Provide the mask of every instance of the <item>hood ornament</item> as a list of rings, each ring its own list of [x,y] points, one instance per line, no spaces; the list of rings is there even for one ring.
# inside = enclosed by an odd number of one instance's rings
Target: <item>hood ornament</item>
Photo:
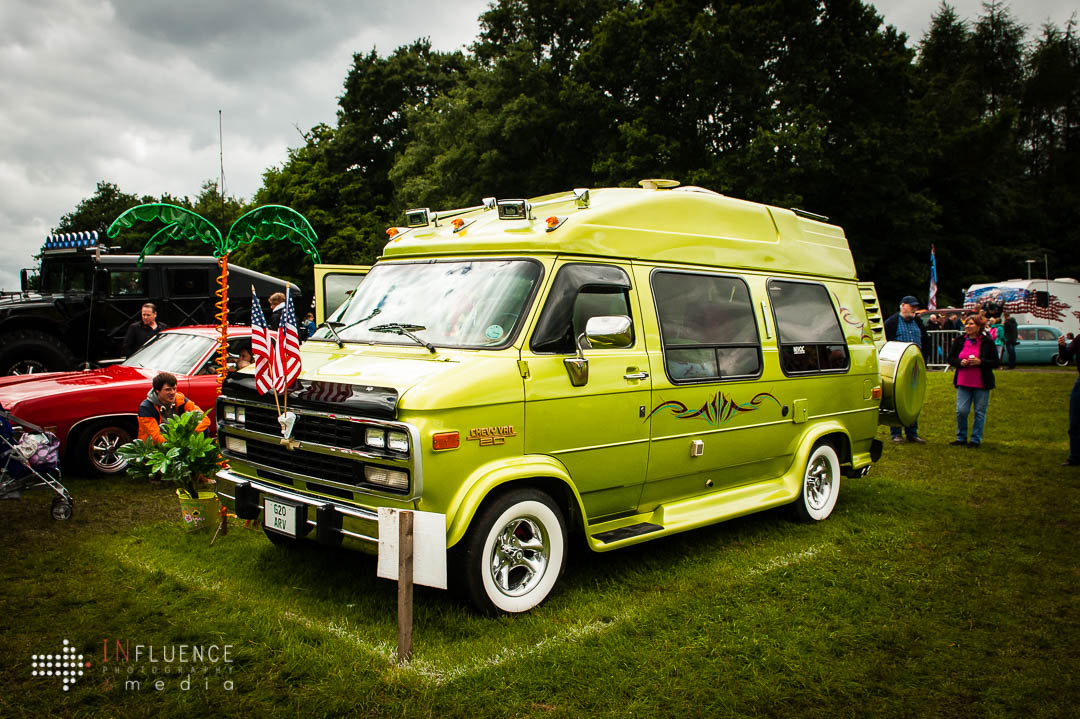
[[[297,417],[293,412],[287,411],[277,417],[283,439],[279,442],[290,450],[294,450],[300,446],[300,441],[290,438],[295,426]]]

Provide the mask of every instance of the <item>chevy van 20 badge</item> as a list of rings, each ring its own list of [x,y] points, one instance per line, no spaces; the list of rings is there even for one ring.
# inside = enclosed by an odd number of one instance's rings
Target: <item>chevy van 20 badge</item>
[[[287,521],[262,525],[269,541],[285,545],[305,541],[377,551],[380,508],[411,509],[445,515],[449,577],[485,613],[527,612],[553,595],[571,545],[606,552],[785,504],[804,522],[824,521],[836,507],[842,478],[863,475],[883,450],[875,435],[879,423],[910,424],[920,412],[926,371],[914,345],[885,342],[874,285],[859,282],[844,231],[818,215],[747,202],[670,181],[650,180],[635,188],[582,189],[530,199],[486,199],[476,206],[447,211],[409,209],[371,270],[359,268],[349,288],[349,267],[334,268],[323,294],[329,321],[301,346],[303,372],[288,394],[287,408],[296,415],[289,448],[283,447],[273,397],[257,394],[250,369],[230,375],[218,403],[218,430],[229,467],[218,474],[219,494],[240,518],[257,519],[268,504]]]

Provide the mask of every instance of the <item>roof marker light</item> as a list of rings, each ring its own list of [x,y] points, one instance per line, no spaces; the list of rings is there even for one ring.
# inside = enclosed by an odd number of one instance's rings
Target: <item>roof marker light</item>
[[[451,223],[455,232],[463,227],[464,223],[464,220],[460,218],[454,218]]]
[[[551,232],[559,228],[564,221],[568,218],[564,216],[551,216],[546,219],[546,232]]]
[[[387,236],[391,238],[395,237],[399,232],[398,227],[391,227],[386,230]]]

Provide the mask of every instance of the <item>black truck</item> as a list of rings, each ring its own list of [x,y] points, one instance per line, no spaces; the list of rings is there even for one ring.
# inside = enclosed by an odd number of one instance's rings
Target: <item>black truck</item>
[[[22,270],[22,292],[0,295],[0,375],[66,370],[107,364],[123,357],[123,342],[128,326],[139,319],[142,305],[151,301],[158,308],[158,320],[172,327],[197,324],[215,324],[219,268],[216,258],[208,256],[148,256],[140,266],[137,255],[113,253],[99,243],[96,231],[49,236],[43,248],[38,273]],[[285,291],[286,282],[230,263],[229,268],[229,324],[247,324],[250,320],[252,284],[265,310],[270,293]],[[288,284],[299,305],[299,287]]]

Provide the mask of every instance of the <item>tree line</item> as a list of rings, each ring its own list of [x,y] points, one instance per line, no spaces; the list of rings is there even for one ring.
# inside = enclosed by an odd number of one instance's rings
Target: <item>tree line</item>
[[[257,204],[284,204],[306,215],[318,234],[324,263],[372,263],[386,241],[385,228],[402,222],[406,207],[450,208],[477,204],[484,196],[530,197],[577,187],[632,186],[645,177],[668,177],[749,200],[821,213],[846,229],[860,277],[875,281],[886,308],[908,292],[926,298],[931,244],[936,246],[940,305],[960,303],[963,286],[1024,275],[1026,259],[1047,259],[1053,276],[1080,276],[1080,44],[1075,21],[1029,30],[998,0],[984,4],[980,16],[967,20],[943,2],[918,42],[885,24],[873,5],[857,0],[761,0],[751,3],[698,0],[496,0],[480,17],[480,33],[467,51],[439,52],[421,38],[388,54],[357,53],[344,81],[335,124],[312,127],[282,165],[267,169],[252,202],[217,197],[217,183],[207,182],[196,200],[172,198],[227,228],[234,218]],[[103,181],[95,194],[62,218],[56,232],[99,229],[138,199]],[[311,287],[311,274],[298,248],[279,242],[273,249],[251,246],[236,251],[232,261]],[[120,238],[128,249],[138,249],[145,240],[135,232]]]

